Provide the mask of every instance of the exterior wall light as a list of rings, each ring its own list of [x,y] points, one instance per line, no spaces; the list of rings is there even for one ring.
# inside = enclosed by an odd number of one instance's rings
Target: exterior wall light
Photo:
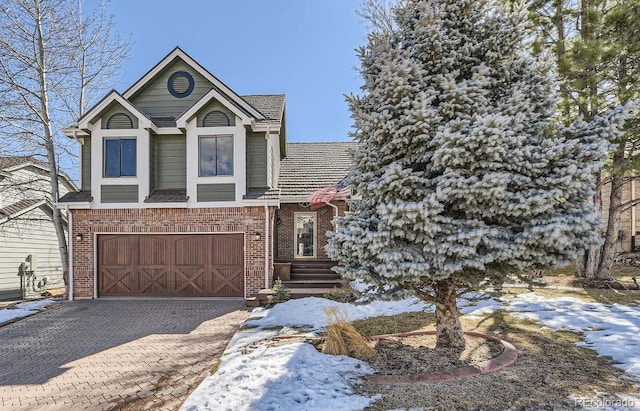
[[[261,240],[262,236],[260,232],[256,232],[254,238],[257,241]]]
[[[83,239],[83,235],[82,233],[78,233],[77,235],[76,233],[75,239],[78,241],[82,241]]]

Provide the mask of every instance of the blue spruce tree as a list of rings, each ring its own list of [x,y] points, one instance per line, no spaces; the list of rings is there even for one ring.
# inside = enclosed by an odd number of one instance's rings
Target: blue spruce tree
[[[359,50],[364,87],[362,95],[348,97],[359,147],[355,155],[355,168],[347,179],[362,200],[355,205],[354,212],[336,220],[336,229],[327,248],[329,255],[340,263],[337,269],[347,279],[363,279],[370,287],[368,293],[388,298],[401,297],[410,293],[436,305],[437,347],[465,348],[456,300],[461,292],[504,280],[505,274],[566,264],[574,260],[578,253],[597,242],[600,221],[591,200],[594,190],[593,175],[600,167],[610,140],[618,134],[624,117],[620,110],[588,124],[580,121],[565,129],[553,126],[556,113],[556,85],[550,65],[527,54],[525,14],[504,10],[495,2],[487,0],[404,0],[392,8],[394,29],[369,34],[367,45]]]

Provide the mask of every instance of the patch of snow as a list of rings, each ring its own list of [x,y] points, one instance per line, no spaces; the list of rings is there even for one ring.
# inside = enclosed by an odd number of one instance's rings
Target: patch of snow
[[[505,302],[501,300],[499,301],[488,297],[484,294],[475,292],[473,293],[467,293],[458,300],[458,305],[461,314],[467,315],[471,317],[476,317],[490,314],[503,308]]]
[[[359,410],[371,404],[375,399],[354,394],[350,383],[354,378],[373,373],[372,369],[365,363],[349,357],[328,355],[318,352],[312,345],[305,343],[293,343],[275,347],[262,343],[255,347],[248,353],[235,352],[224,357],[216,374],[206,378],[203,382],[189,397],[181,409],[185,411],[218,410],[288,410],[293,409],[316,410],[338,409],[345,410]]]
[[[584,341],[577,344],[595,350],[599,356],[609,356],[618,363],[613,365],[633,375],[640,381],[640,307],[615,304],[589,303],[574,297],[566,297],[547,299],[535,293],[526,293],[519,295],[505,307],[513,315],[520,318],[534,320],[553,330],[565,329],[582,333],[584,337]]]
[[[24,302],[16,304],[17,308],[13,309],[7,308],[0,310],[0,324],[6,322],[21,318],[32,315],[39,311],[40,311],[53,302],[53,299],[43,299],[40,300]]]
[[[380,316],[390,316],[408,312],[415,312],[426,311],[430,306],[421,300],[416,298],[394,301],[375,301],[368,304],[358,305],[343,303],[316,297],[291,300],[277,305],[270,309],[257,309],[253,311],[251,318],[245,323],[250,326],[268,327],[277,326],[287,326],[313,330],[322,330],[326,325],[326,316],[323,310],[329,307],[336,307],[347,315],[349,321],[354,321],[362,319]]]
[[[429,306],[417,299],[387,302],[378,301],[365,305],[346,304],[320,298],[311,297],[281,303],[270,309],[256,308],[243,327],[231,340],[221,359],[217,372],[203,381],[182,406],[182,411],[219,410],[288,409],[321,410],[333,409],[348,410],[360,410],[378,399],[355,394],[352,387],[360,377],[374,372],[365,362],[348,357],[321,354],[311,344],[296,342],[274,346],[269,340],[278,335],[302,335],[313,337],[314,333],[301,334],[298,330],[290,328],[320,330],[326,326],[325,307],[336,306],[346,314],[350,321],[381,315],[393,315],[405,312],[421,311]]]
[[[334,306],[343,311],[350,321],[378,316],[429,310],[433,307],[416,298],[398,301],[378,301],[364,305],[345,304],[320,298],[310,298],[287,301],[270,309],[256,308],[241,330],[234,336],[222,357],[217,373],[206,378],[181,407],[183,411],[210,410],[288,409],[322,410],[331,409],[352,410],[365,408],[378,398],[356,395],[351,386],[360,378],[373,372],[366,363],[348,357],[321,354],[311,344],[296,342],[274,345],[270,340],[279,335],[305,335],[312,338],[327,325],[324,308]],[[535,293],[520,294],[511,299],[486,298],[482,293],[465,294],[459,301],[462,314],[480,316],[499,310],[507,310],[516,317],[535,320],[552,329],[566,329],[584,333],[585,341],[579,344],[595,350],[602,356],[609,355],[633,378],[640,383],[640,307],[591,303],[570,297],[547,299]],[[640,405],[640,396],[619,397],[629,404]],[[301,334],[303,328],[308,334]]]

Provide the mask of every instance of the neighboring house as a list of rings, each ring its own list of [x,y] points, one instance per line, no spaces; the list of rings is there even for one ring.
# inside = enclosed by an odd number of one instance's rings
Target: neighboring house
[[[636,211],[640,205],[630,207],[623,211],[621,215],[618,230],[616,252],[629,252],[640,248],[640,214]],[[627,203],[632,200],[640,201],[640,181],[636,178],[628,178],[629,181],[624,184],[622,196],[622,202]],[[610,201],[611,183],[607,183],[602,186],[603,220],[603,224],[606,224]]]
[[[0,157],[0,300],[27,298],[39,295],[48,290],[64,288],[62,266],[56,234],[52,219],[52,207],[48,165],[36,160],[32,156],[24,157]],[[74,184],[65,174],[60,174],[60,195],[77,190]]]
[[[249,298],[273,283],[274,257],[294,260],[323,258],[324,233],[335,213],[333,205],[312,212],[307,203],[308,193],[324,184],[336,184],[346,174],[349,143],[286,144],[285,95],[238,95],[179,48],[176,48],[124,93],[112,91],[64,133],[81,143],[81,192],[66,194],[57,205],[70,209],[73,294],[77,299],[117,296],[230,297]]]

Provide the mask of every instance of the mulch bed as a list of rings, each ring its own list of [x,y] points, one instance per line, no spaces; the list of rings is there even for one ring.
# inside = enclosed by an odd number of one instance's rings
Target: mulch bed
[[[475,365],[495,357],[503,351],[503,347],[497,342],[480,337],[470,336],[465,337],[465,350],[461,353],[453,349],[435,349],[436,339],[435,335],[422,334],[405,337],[387,337],[379,340],[375,347],[377,355],[364,360],[380,375],[413,375],[435,373],[470,365]]]

